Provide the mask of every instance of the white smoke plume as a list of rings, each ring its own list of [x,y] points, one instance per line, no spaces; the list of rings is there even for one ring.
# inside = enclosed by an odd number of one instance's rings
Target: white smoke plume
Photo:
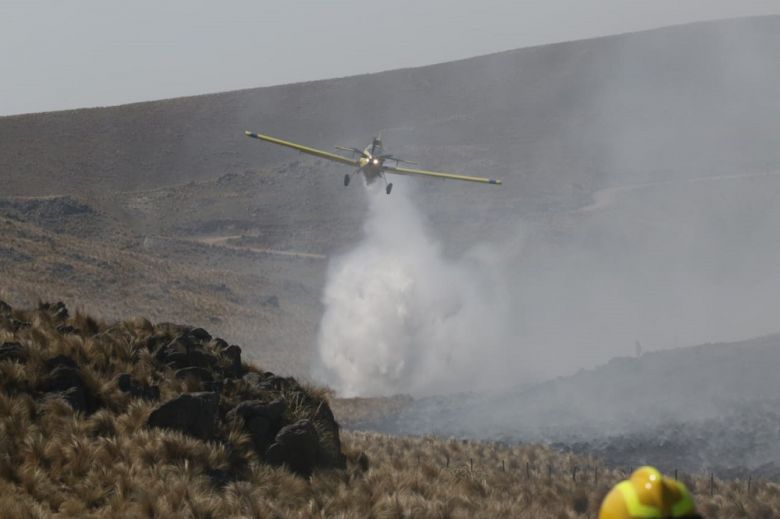
[[[318,336],[319,377],[344,396],[366,396],[398,393],[427,394],[464,389],[464,379],[470,389],[491,389],[491,378],[483,375],[499,370],[502,363],[497,353],[505,333],[507,294],[501,282],[501,266],[487,247],[476,248],[459,258],[447,258],[427,227],[425,219],[404,193],[408,185],[400,185],[390,197],[369,188],[369,211],[364,227],[364,238],[357,247],[331,262],[323,299],[325,310]]]

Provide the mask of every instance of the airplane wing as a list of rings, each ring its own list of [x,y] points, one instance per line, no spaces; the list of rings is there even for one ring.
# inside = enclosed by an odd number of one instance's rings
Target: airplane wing
[[[304,153],[328,160],[358,167],[360,166],[359,160],[349,158],[344,156],[291,142],[269,136],[248,131],[245,131],[245,135],[249,137],[269,142],[275,144],[291,148]]]
[[[391,173],[406,175],[416,175],[427,176],[444,179],[449,179],[474,182],[501,185],[502,181],[497,179],[493,179],[480,177],[476,177],[439,172],[415,169],[385,166],[384,170]]]

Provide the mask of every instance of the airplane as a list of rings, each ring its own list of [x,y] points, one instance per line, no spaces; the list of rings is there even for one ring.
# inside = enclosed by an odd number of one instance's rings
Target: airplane
[[[371,184],[381,177],[385,182],[387,195],[391,193],[393,184],[386,181],[385,173],[405,175],[418,175],[444,179],[449,179],[498,185],[502,184],[501,180],[430,171],[400,167],[400,164],[418,165],[413,162],[397,158],[384,152],[381,140],[381,134],[373,138],[372,143],[362,150],[355,148],[336,146],[338,150],[350,152],[352,157],[345,156],[287,141],[278,138],[249,131],[245,131],[246,136],[286,147],[324,159],[358,168],[352,174],[363,173],[367,183]],[[352,176],[348,173],[344,178],[344,186],[348,186]]]

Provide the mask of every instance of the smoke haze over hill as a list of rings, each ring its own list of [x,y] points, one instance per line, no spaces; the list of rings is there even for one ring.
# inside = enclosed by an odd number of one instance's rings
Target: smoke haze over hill
[[[357,247],[332,261],[323,298],[325,309],[319,333],[319,357],[325,380],[346,396],[389,394],[401,392],[423,393],[456,391],[462,388],[463,380],[475,371],[482,374],[500,371],[505,357],[504,346],[509,341],[510,301],[502,283],[503,269],[490,249],[477,247],[457,258],[446,257],[424,217],[409,198],[408,190],[413,189],[413,181],[400,181],[391,198],[374,186],[369,186],[369,212],[364,228],[364,238]],[[494,379],[474,380],[473,390],[492,389]]]

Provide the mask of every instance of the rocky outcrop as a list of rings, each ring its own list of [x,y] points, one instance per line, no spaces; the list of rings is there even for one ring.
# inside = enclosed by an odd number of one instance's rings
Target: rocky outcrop
[[[22,363],[26,362],[28,355],[27,351],[17,342],[4,342],[0,347],[0,361],[6,360],[10,360]]]
[[[291,471],[305,477],[310,476],[320,457],[320,450],[317,432],[315,428],[309,420],[304,419],[282,428],[275,437],[275,442],[268,447],[264,457],[267,462],[276,465],[287,465]]]
[[[165,428],[178,431],[194,437],[206,440],[212,438],[216,430],[217,425],[219,397],[216,393],[208,392],[198,392],[200,393],[183,394],[161,405],[150,414],[147,423],[150,427]]]
[[[91,414],[101,407],[100,400],[86,383],[75,361],[65,356],[58,356],[46,361],[46,365],[50,372],[41,379],[40,390],[48,394],[59,394],[69,403],[74,410],[88,414]]]
[[[287,406],[283,400],[279,399],[269,402],[264,402],[259,400],[243,401],[229,412],[226,418],[231,421],[242,419],[244,428],[249,434],[257,451],[262,454],[275,439],[276,435],[283,425],[283,415]]]
[[[327,402],[298,383],[295,379],[256,369],[243,363],[241,348],[211,335],[205,329],[165,323],[155,325],[143,320],[108,325],[79,314],[72,317],[63,303],[42,303],[33,311],[15,311],[3,303],[0,307],[0,329],[8,340],[0,344],[0,362],[19,363],[11,369],[12,377],[0,378],[0,390],[9,395],[29,395],[35,403],[54,398],[63,399],[77,414],[90,415],[101,408],[95,430],[116,432],[112,415],[140,411],[147,414],[145,424],[148,428],[175,431],[188,436],[220,445],[228,455],[222,466],[203,468],[217,486],[249,476],[251,461],[260,459],[306,477],[319,468],[344,467],[338,426]],[[38,413],[63,412],[64,407],[42,407]],[[251,441],[237,440],[233,432],[241,430]]]
[[[117,379],[117,385],[120,390],[133,396],[133,397],[151,400],[158,400],[160,397],[160,390],[158,386],[142,384],[136,381],[127,373],[122,373]]]

